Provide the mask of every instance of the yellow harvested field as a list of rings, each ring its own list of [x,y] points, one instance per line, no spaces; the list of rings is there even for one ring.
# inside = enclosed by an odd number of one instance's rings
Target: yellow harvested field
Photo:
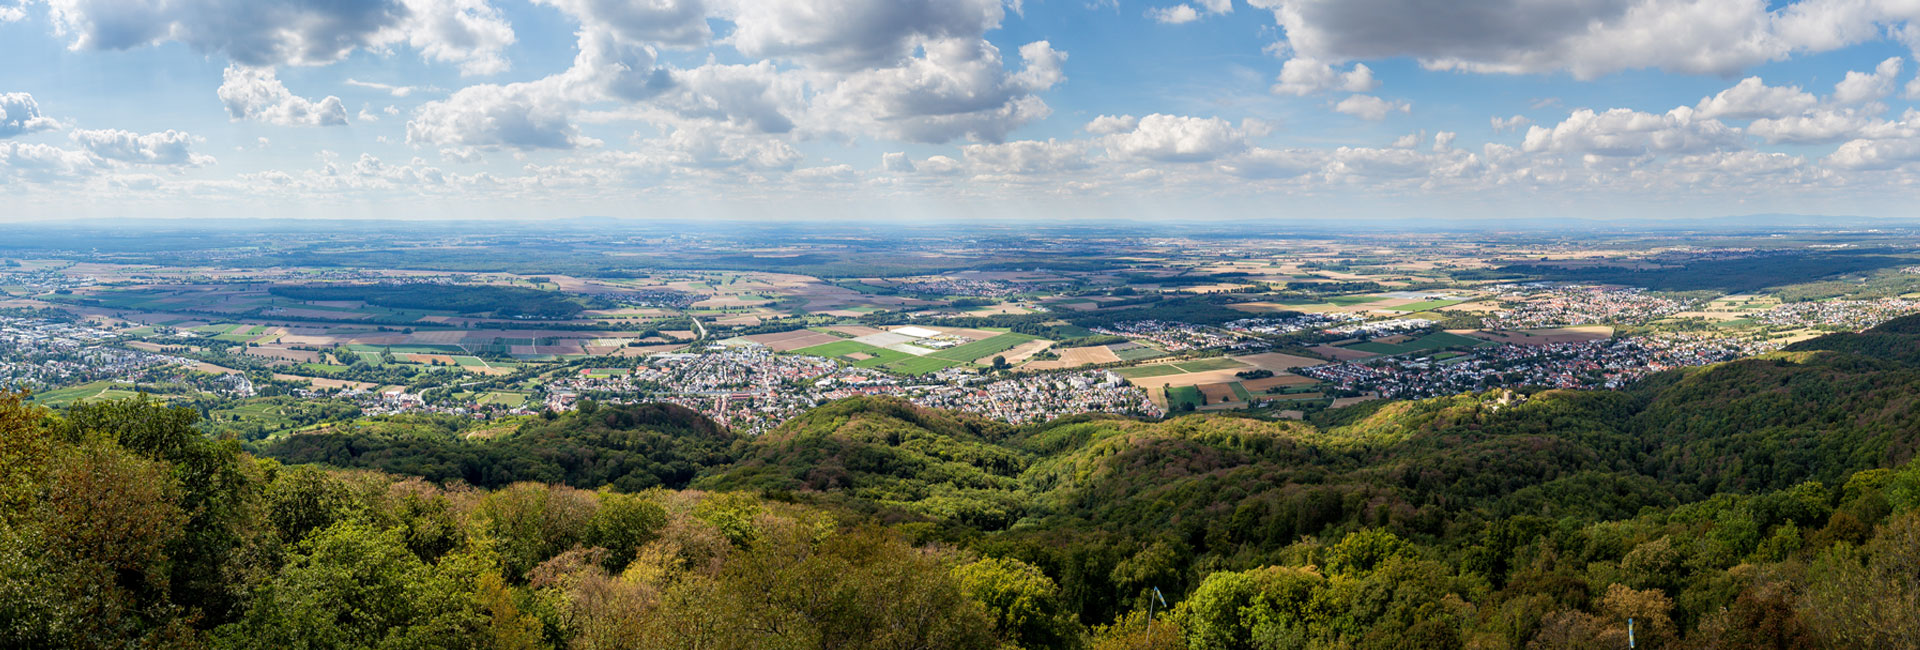
[[[982,365],[991,365],[994,356],[1003,357],[1008,364],[1017,365],[1050,346],[1054,342],[1046,340],[1035,340],[1023,343],[1002,353],[975,360],[975,363]]]
[[[1197,386],[1198,390],[1204,395],[1206,404],[1211,405],[1237,401],[1230,383],[1218,383],[1202,384]]]

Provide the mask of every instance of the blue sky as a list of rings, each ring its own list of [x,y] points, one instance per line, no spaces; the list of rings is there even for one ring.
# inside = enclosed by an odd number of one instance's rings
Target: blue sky
[[[1467,4],[1421,0],[536,0],[0,0],[0,165],[0,219],[139,217],[537,218],[578,216],[807,219],[1072,218],[1303,220],[1388,217],[1665,218],[1775,212],[1911,217],[1920,166],[1919,66],[1920,6],[1903,0],[1484,0]]]

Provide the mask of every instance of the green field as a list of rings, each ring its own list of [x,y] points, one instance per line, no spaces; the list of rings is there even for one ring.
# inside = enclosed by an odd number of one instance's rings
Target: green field
[[[1384,343],[1373,341],[1344,346],[1350,349],[1386,355],[1394,355],[1453,347],[1484,347],[1491,343],[1481,339],[1443,332],[1437,332],[1420,338],[1396,344]]]
[[[1130,362],[1146,360],[1165,356],[1165,353],[1158,349],[1144,345],[1137,347],[1120,350],[1112,350],[1115,355],[1123,361]]]
[[[1416,348],[1401,345],[1370,341],[1344,346],[1349,349],[1385,355],[1396,355],[1414,351]]]
[[[1202,372],[1247,367],[1247,364],[1225,357],[1216,357],[1175,363],[1172,365],[1186,372]]]
[[[139,394],[124,385],[109,381],[99,381],[77,386],[43,392],[32,395],[32,401],[38,404],[58,408],[65,407],[82,400],[109,400],[133,397]]]
[[[844,340],[795,350],[790,353],[835,358],[862,368],[875,368],[918,358],[913,355],[902,352],[880,348],[851,340]],[[868,359],[860,360],[853,359],[847,356],[856,353],[864,353],[872,356]]]
[[[1036,337],[1014,333],[998,334],[989,338],[933,352],[929,356],[957,362],[969,363],[1011,349],[1029,341],[1036,340]]]
[[[870,345],[850,340],[844,340],[835,342],[793,350],[792,353],[806,355],[826,357],[839,357],[858,352],[873,354],[883,350]]]
[[[1490,345],[1490,342],[1477,338],[1443,332],[1437,332],[1403,344],[1416,349],[1428,350],[1452,347],[1481,347]]]
[[[1122,377],[1132,379],[1184,374],[1183,370],[1173,365],[1161,364],[1114,369],[1114,372]]]
[[[451,356],[456,364],[465,367],[484,367],[488,365],[485,361],[475,356],[459,355]]]
[[[1230,387],[1234,393],[1237,400],[1244,402],[1251,402],[1252,397],[1249,391],[1239,382],[1231,382]]]
[[[1421,302],[1390,308],[1396,311],[1416,312],[1437,309],[1467,302],[1466,300],[1434,300],[1430,301]]]
[[[1196,386],[1181,386],[1179,387],[1167,387],[1166,392],[1168,411],[1173,412],[1183,410],[1183,405],[1191,405],[1195,407],[1204,406],[1204,396]]]
[[[904,374],[915,375],[925,374],[963,364],[960,362],[938,358],[931,355],[912,357],[904,360],[888,363],[883,366],[884,369]]]
[[[481,396],[475,401],[481,404],[487,404],[511,407],[520,405],[527,400],[527,394],[501,391],[492,391]]]
[[[1330,297],[1325,300],[1326,303],[1337,306],[1353,306],[1351,305],[1370,303],[1385,300],[1384,297],[1368,295],[1350,295],[1346,296],[1338,296]]]

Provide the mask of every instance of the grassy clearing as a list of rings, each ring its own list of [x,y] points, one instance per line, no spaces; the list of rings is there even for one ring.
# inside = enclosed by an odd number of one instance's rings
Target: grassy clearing
[[[1011,349],[1029,341],[1036,340],[1036,337],[1014,333],[998,334],[989,338],[933,352],[927,356],[958,362],[968,363]]]
[[[1230,386],[1237,400],[1244,402],[1249,402],[1253,399],[1251,393],[1239,382],[1232,382]]]

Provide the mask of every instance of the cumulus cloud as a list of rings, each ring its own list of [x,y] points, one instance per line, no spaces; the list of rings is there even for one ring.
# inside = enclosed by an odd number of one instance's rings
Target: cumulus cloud
[[[1165,24],[1183,24],[1196,21],[1200,18],[1200,14],[1193,6],[1186,4],[1181,4],[1168,7],[1152,8],[1147,11],[1147,16],[1158,22]]]
[[[1542,152],[1584,154],[1603,156],[1636,156],[1652,153],[1688,154],[1744,148],[1742,134],[1737,130],[1713,119],[1699,119],[1691,107],[1678,107],[1664,114],[1653,114],[1621,108],[1598,112],[1588,109],[1576,110],[1565,120],[1551,128],[1530,126],[1521,148],[1528,153]]]
[[[1331,61],[1411,57],[1431,69],[1497,73],[1543,73],[1565,71],[1584,79],[1624,70],[1654,68],[1683,73],[1729,75],[1759,63],[1782,59],[1796,52],[1822,52],[1882,38],[1881,25],[1903,24],[1920,17],[1920,7],[1911,3],[1840,0],[1803,0],[1774,7],[1761,0],[1487,0],[1463,3],[1439,3],[1422,0],[1250,0],[1252,5],[1272,11],[1292,51],[1304,57]]]
[[[290,92],[270,68],[248,68],[230,65],[223,73],[224,81],[216,92],[233,120],[256,120],[283,126],[327,126],[347,124],[346,111],[339,97],[329,96],[317,101],[297,96]]]
[[[114,129],[100,130],[75,130],[69,137],[86,151],[105,159],[138,164],[199,166],[214,163],[213,157],[192,152],[191,148],[196,139],[187,133],[173,130],[144,134]]]
[[[1903,167],[1920,160],[1920,137],[1882,140],[1858,139],[1846,142],[1823,160],[1827,164],[1844,170],[1885,170]]]
[[[1490,119],[1490,123],[1493,131],[1497,133],[1509,131],[1517,131],[1531,124],[1532,121],[1527,117],[1519,115],[1516,115],[1506,118],[1495,116]]]
[[[407,124],[407,142],[413,145],[569,149],[598,143],[580,136],[571,118],[588,102],[619,100],[635,101],[650,98],[671,88],[673,81],[667,69],[656,67],[656,51],[643,43],[631,41],[605,29],[583,29],[577,36],[578,51],[571,66],[562,72],[529,82],[472,85],[457,91],[446,99],[421,105]]]
[[[992,142],[1002,141],[1012,130],[1050,115],[1050,109],[1036,95],[1065,79],[1061,69],[1066,56],[1041,40],[1019,48],[1025,67],[1017,73],[1007,73],[999,49],[980,38],[948,38],[923,44],[923,54],[897,66],[853,73],[817,98],[817,109],[839,121],[863,121],[869,130],[885,137],[916,142],[939,143],[961,138]]]
[[[238,64],[253,67],[325,64],[341,60],[357,49],[378,50],[399,43],[409,44],[429,60],[458,63],[463,73],[491,73],[507,68],[501,52],[513,42],[512,31],[501,14],[482,0],[177,0],[158,2],[134,0],[47,0],[56,32],[69,38],[73,49],[125,50],[177,41],[202,52],[224,54]]]
[[[39,106],[31,94],[22,92],[0,93],[0,138],[7,138],[33,132],[56,129],[62,126],[58,121],[42,115]]]
[[[1108,135],[1103,142],[1110,155],[1119,158],[1141,159],[1165,162],[1192,162],[1213,160],[1225,155],[1247,149],[1250,139],[1265,134],[1265,126],[1255,122],[1244,122],[1238,128],[1224,119],[1154,114],[1139,119],[1132,130]]]
[[[1101,115],[1088,123],[1085,128],[1087,132],[1098,135],[1107,135],[1127,132],[1135,129],[1139,123],[1139,119],[1131,115],[1112,116]]]
[[[1387,100],[1369,95],[1356,94],[1342,100],[1334,106],[1334,111],[1371,121],[1381,121],[1393,112],[1410,113],[1410,103],[1400,100]]]
[[[846,71],[893,66],[905,61],[922,42],[959,38],[976,38],[999,25],[1005,14],[1001,0],[791,0],[783,2],[736,2],[726,12],[736,28],[726,41],[742,53],[754,57],[790,57],[824,69]]]
[[[44,144],[12,142],[0,142],[0,178],[13,178],[42,183],[72,180],[98,173],[103,167],[103,161],[98,157],[82,150],[73,150]]]
[[[912,173],[916,171],[916,167],[904,152],[888,152],[882,154],[881,168],[885,171],[895,173]]]
[[[1782,87],[1767,86],[1759,76],[1747,78],[1711,97],[1702,99],[1695,108],[1696,116],[1705,119],[1729,118],[1734,119],[1777,118],[1801,114],[1818,104],[1818,98],[1796,86]]]
[[[1896,56],[1882,61],[1872,74],[1849,70],[1842,81],[1836,84],[1832,101],[1844,105],[1860,104],[1879,100],[1889,96],[1895,91],[1895,83],[1902,67],[1902,60]]]
[[[407,143],[418,145],[443,145],[449,147],[510,147],[524,149],[549,148],[568,149],[587,144],[588,140],[580,137],[569,118],[577,105],[552,87],[558,84],[542,82],[471,86],[456,92],[446,100],[427,103],[418,108],[406,128]]]
[[[1835,110],[1819,109],[1802,115],[1757,119],[1750,123],[1746,129],[1749,134],[1760,137],[1770,143],[1812,144],[1841,141],[1858,135],[1863,130],[1873,125],[1878,121],[1851,109]]]
[[[1085,168],[1089,166],[1086,144],[1082,142],[1049,140],[1045,141],[1018,141],[995,144],[976,144],[964,146],[962,151],[967,164],[979,172],[997,174],[1038,174]]]
[[[1275,84],[1271,89],[1273,93],[1303,96],[1330,91],[1357,93],[1371,92],[1379,87],[1379,83],[1372,75],[1371,69],[1363,64],[1356,64],[1350,69],[1344,72],[1336,70],[1329,64],[1323,61],[1303,58],[1293,58],[1285,62]]]
[[[616,0],[533,0],[537,4],[553,6],[575,17],[590,28],[609,30],[630,41],[655,43],[673,46],[696,46],[706,44],[714,35],[706,20],[708,8],[703,0],[656,0],[638,1]]]

